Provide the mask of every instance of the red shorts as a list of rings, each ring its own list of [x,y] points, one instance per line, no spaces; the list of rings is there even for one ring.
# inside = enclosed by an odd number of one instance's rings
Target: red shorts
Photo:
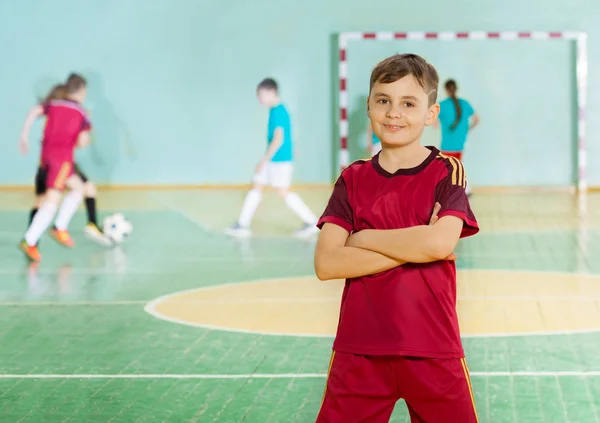
[[[74,162],[67,160],[48,160],[42,161],[41,167],[46,173],[46,185],[47,189],[51,189],[64,190],[66,181],[73,173]]]
[[[332,356],[327,383],[320,412],[317,418],[316,423],[371,423],[388,422],[398,399],[405,399],[413,423],[478,423],[468,370],[464,359],[427,359],[407,357],[363,356],[334,352]]]
[[[443,152],[442,150],[442,154],[446,156],[457,158],[458,160],[462,160],[462,152]]]

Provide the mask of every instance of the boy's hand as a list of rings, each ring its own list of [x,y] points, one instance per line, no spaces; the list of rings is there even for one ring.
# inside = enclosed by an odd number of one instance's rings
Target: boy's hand
[[[431,216],[430,219],[429,225],[433,225],[434,224],[439,220],[438,215],[438,214],[441,209],[441,204],[436,202]]]
[[[351,235],[347,238],[346,246],[352,247],[361,248],[361,232],[356,232]],[[429,225],[434,225],[439,219],[438,214],[441,209],[441,204],[436,202],[430,218]],[[456,260],[457,256],[453,253],[444,259],[447,260]]]
[[[255,169],[255,174],[257,174],[261,172],[264,168],[265,168],[267,160],[263,158],[257,165]]]

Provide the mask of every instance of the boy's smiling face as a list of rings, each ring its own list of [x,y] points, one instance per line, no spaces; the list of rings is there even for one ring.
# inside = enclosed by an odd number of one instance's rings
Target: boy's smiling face
[[[367,102],[368,114],[374,132],[379,138],[384,146],[393,147],[405,146],[419,140],[425,127],[434,123],[439,115],[439,104],[429,105],[429,95],[412,75],[408,75],[392,83],[384,83],[376,82],[372,88]]]

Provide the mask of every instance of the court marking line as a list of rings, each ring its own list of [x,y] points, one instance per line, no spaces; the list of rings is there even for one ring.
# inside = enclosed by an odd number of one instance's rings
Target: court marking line
[[[156,311],[156,306],[171,297],[188,293],[209,290],[219,289],[223,287],[227,287],[262,282],[267,282],[284,283],[294,279],[309,279],[314,280],[315,275],[306,275],[302,276],[291,276],[266,278],[224,283],[178,291],[160,296],[148,302],[144,308],[144,311],[156,318],[168,322],[211,330],[215,330],[233,333],[238,333],[263,336],[277,336],[311,338],[326,338],[331,339],[336,337],[332,334],[324,334],[271,332],[252,330],[228,328],[220,326],[187,321],[164,315]],[[557,335],[586,334],[600,332],[600,328],[596,329],[565,330],[555,331],[538,331],[518,333],[495,333],[473,334],[461,334],[461,339],[496,337],[550,336]],[[503,269],[456,269],[462,272],[475,272],[479,271],[488,272],[508,273],[543,274],[555,274],[573,276],[578,276],[586,278],[597,278],[599,275],[588,273],[562,272]]]
[[[263,374],[259,373],[249,374],[136,374],[131,374],[0,374],[0,379],[277,379],[300,378],[327,378],[327,373],[285,373]],[[524,371],[470,372],[470,377],[600,377],[600,370],[598,371]]]
[[[509,272],[513,273],[517,272],[525,274],[538,274],[561,275],[590,278],[600,278],[600,274],[589,272],[571,272],[563,271],[535,270],[522,269],[518,270],[502,269],[482,269],[484,268],[471,269],[457,268],[458,271],[464,272],[478,271],[504,273]],[[83,267],[74,266],[69,270],[73,273],[86,274],[123,274],[124,270]],[[178,273],[183,271],[176,268],[127,268],[126,273],[143,274],[168,273]],[[239,263],[238,258],[200,257],[188,259],[181,259],[182,263],[212,262],[231,263]],[[296,259],[260,257],[251,259],[255,263],[296,263],[303,260]],[[288,276],[278,278],[268,278],[256,280],[226,283],[202,288],[207,288],[263,281],[284,281],[291,278]],[[0,268],[0,275],[20,275],[25,273],[29,270],[25,266],[21,268]],[[57,268],[41,268],[35,272],[39,274],[51,274],[56,273]],[[294,278],[315,278],[315,275],[302,275]]]
[[[292,303],[303,303],[307,304],[318,303],[337,303],[341,300],[337,298],[229,298],[227,299],[192,299],[170,300],[168,304],[258,304],[281,303],[287,304]],[[26,307],[37,306],[107,306],[136,305],[147,304],[149,300],[113,300],[109,301],[25,301],[21,302],[13,301],[0,301],[0,307],[17,307],[22,306]],[[577,297],[573,296],[559,297],[514,296],[485,297],[471,296],[457,296],[458,301],[546,301],[569,302],[593,302],[600,301],[600,296]]]
[[[157,192],[152,191],[147,193],[148,196],[152,197],[160,203],[171,211],[179,214],[202,230],[208,233],[212,232],[210,228],[205,224],[201,221],[192,216],[184,210],[172,204],[166,199]]]

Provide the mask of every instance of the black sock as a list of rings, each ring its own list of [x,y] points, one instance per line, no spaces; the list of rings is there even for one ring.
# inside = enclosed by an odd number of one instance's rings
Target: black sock
[[[88,218],[88,223],[92,223],[97,226],[96,207],[96,202],[95,198],[89,198],[89,197],[85,199],[86,207]]]
[[[30,226],[35,216],[38,211],[38,208],[32,208],[30,212],[29,220],[29,224]]]

